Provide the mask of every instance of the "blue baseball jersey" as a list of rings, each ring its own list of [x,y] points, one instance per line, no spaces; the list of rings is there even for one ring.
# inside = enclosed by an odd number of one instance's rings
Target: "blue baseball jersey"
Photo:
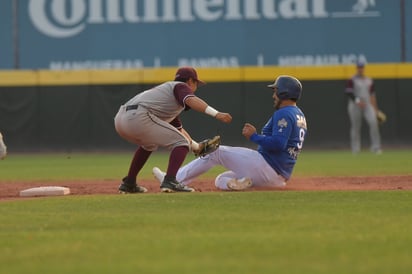
[[[305,117],[302,111],[296,106],[287,106],[281,108],[275,112],[263,128],[261,134],[254,133],[250,138],[250,140],[258,145],[258,151],[278,174],[287,179],[290,178],[298,156],[302,149],[307,131],[307,126]]]

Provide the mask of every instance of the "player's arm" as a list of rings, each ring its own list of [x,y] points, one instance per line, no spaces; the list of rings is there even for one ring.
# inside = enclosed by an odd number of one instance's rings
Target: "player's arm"
[[[370,97],[370,101],[372,105],[375,110],[375,112],[379,112],[377,111],[379,110],[376,96],[375,91],[374,84],[373,81],[369,89]]]
[[[359,97],[355,96],[354,91],[354,86],[353,79],[349,79],[351,80],[348,80],[346,86],[345,93],[351,101],[353,101],[358,107],[363,108],[365,107],[365,102],[362,101]]]
[[[200,98],[196,96],[188,96],[184,101],[187,106],[188,106],[192,109],[199,112],[205,113],[213,117],[214,117],[220,121],[226,123],[230,123],[232,120],[232,116],[228,113],[221,112],[208,105],[205,101]]]
[[[193,151],[197,151],[195,150],[199,149],[199,144],[195,141],[194,141],[188,132],[182,127],[182,128],[178,130],[184,135],[189,142],[191,150]]]
[[[177,116],[176,118],[169,123],[172,125],[182,133],[189,142],[190,146],[190,147],[192,150],[193,151],[200,148],[197,142],[193,140],[189,133],[184,129],[181,121],[179,116]]]
[[[205,101],[198,97],[194,95],[191,89],[188,85],[184,83],[176,84],[173,91],[175,97],[177,101],[181,105],[187,109],[192,109],[199,112],[205,113],[221,121],[226,123],[230,123],[232,119],[231,114],[227,113],[220,112],[208,105]]]
[[[358,103],[359,99],[360,98],[355,97],[354,92],[354,86],[353,79],[349,79],[346,83],[345,93],[348,97],[351,100],[356,103]]]
[[[268,151],[281,151],[285,149],[287,145],[288,139],[286,136],[282,135],[274,135],[270,136],[260,135],[256,133],[251,136],[250,139],[253,143],[255,143],[259,145],[263,148]]]
[[[258,145],[259,145],[266,150],[271,151],[280,151],[285,149],[287,145],[289,132],[287,130],[281,134],[278,134],[272,130],[272,135],[262,135],[257,133],[255,127],[249,123],[245,123],[245,124],[242,130],[242,134],[249,140]],[[271,124],[270,122],[265,126],[270,126]]]
[[[378,108],[376,96],[377,95],[374,94],[370,95],[370,101],[372,105],[376,112],[378,112],[379,109]]]

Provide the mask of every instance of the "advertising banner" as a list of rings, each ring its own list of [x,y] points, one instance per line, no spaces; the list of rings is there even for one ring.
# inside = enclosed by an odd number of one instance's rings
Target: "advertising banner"
[[[274,66],[310,66],[348,64],[361,58],[370,63],[401,62],[402,49],[407,50],[406,55],[411,62],[412,51],[403,37],[411,37],[412,31],[407,28],[403,32],[400,22],[401,12],[408,12],[407,6],[402,11],[400,1],[387,0],[181,0],[19,0],[17,16],[18,24],[18,41],[12,39],[13,23],[12,1],[0,1],[1,22],[0,27],[0,68],[47,69],[55,70],[160,67],[169,67],[186,65],[201,67]],[[412,25],[411,19],[407,18],[406,24]],[[411,3],[407,4],[411,15]]]

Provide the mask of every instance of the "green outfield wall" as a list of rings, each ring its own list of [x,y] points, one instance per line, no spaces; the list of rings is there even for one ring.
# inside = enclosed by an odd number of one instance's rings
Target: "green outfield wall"
[[[176,68],[125,70],[47,71],[38,70],[28,71],[0,71],[0,130],[3,134],[10,151],[64,150],[121,150],[133,147],[118,137],[113,127],[113,118],[121,104],[137,93],[156,84],[172,79]],[[309,148],[349,148],[349,123],[346,111],[346,97],[344,93],[345,82],[355,71],[353,66],[329,66],[325,67],[246,67],[237,68],[198,69],[199,77],[209,84],[199,89],[196,94],[218,110],[229,112],[235,117],[230,125],[222,124],[206,115],[192,111],[182,113],[182,120],[186,129],[198,140],[217,134],[223,135],[223,144],[234,145],[251,145],[241,135],[241,129],[244,122],[250,122],[258,128],[262,127],[273,112],[272,92],[265,86],[281,74],[293,75],[302,80],[304,90],[300,105],[306,115],[308,126],[308,133],[305,146]],[[367,66],[366,73],[375,79],[376,91],[380,108],[388,115],[388,122],[381,127],[383,146],[397,146],[412,145],[412,115],[409,111],[412,100],[412,64],[371,64]],[[366,148],[368,144],[368,135],[366,125],[363,129],[363,140]]]

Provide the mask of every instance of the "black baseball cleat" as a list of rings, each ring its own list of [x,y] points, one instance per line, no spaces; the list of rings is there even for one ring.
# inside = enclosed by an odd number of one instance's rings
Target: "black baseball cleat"
[[[125,194],[132,193],[143,193],[147,192],[147,189],[144,187],[137,185],[138,184],[134,181],[128,179],[128,177],[124,177],[122,180],[122,182],[119,187],[119,193]]]
[[[161,192],[169,193],[178,192],[195,192],[195,188],[191,188],[180,183],[175,179],[173,178],[168,178],[166,176],[160,186]]]

